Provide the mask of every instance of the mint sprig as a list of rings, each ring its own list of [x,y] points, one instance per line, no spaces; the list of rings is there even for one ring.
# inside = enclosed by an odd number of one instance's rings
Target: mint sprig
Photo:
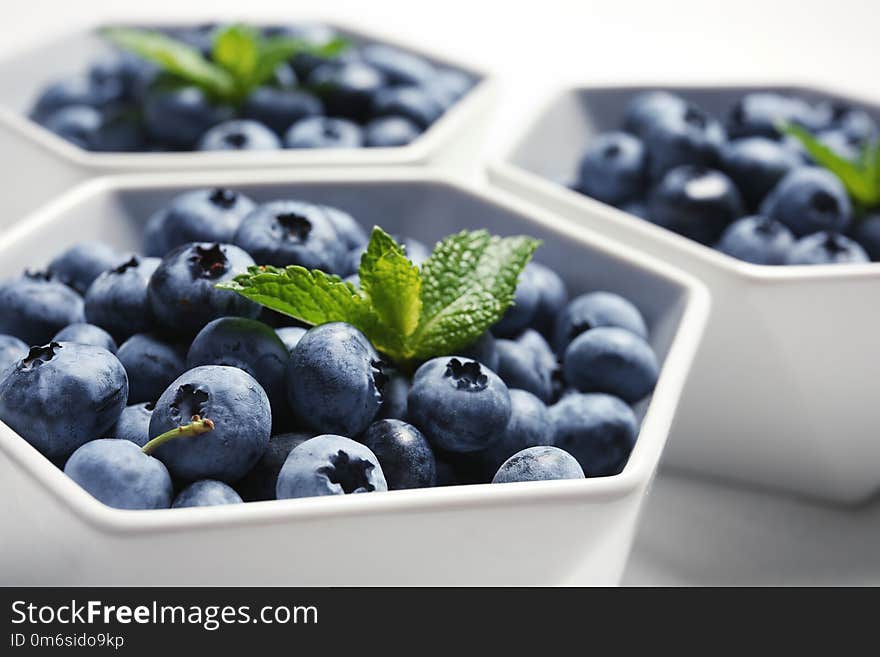
[[[108,28],[102,31],[103,36],[115,45],[157,65],[166,73],[184,82],[197,86],[215,99],[232,104],[239,104],[256,88],[270,79],[279,65],[300,53],[309,53],[324,58],[335,57],[349,46],[348,40],[336,38],[322,44],[313,44],[302,40],[282,36],[266,38],[255,27],[239,24],[233,24],[218,29],[214,36],[210,60],[195,48],[158,31],[127,28]]]
[[[858,160],[851,160],[840,155],[819,140],[807,130],[800,126],[792,124],[787,124],[780,127],[780,131],[797,139],[816,163],[832,172],[840,178],[852,200],[857,204],[865,208],[880,207],[880,140],[876,140],[871,144],[864,147]]]
[[[282,268],[255,266],[231,281],[218,284],[219,288],[231,290],[266,307],[311,325],[340,321],[354,325],[368,337],[375,347],[403,367],[410,367],[436,356],[451,355],[469,346],[500,318],[513,303],[518,277],[541,242],[526,236],[502,237],[491,235],[486,231],[463,231],[443,239],[420,269],[406,257],[404,248],[379,227],[375,227],[359,267],[360,288],[326,273],[297,266]]]

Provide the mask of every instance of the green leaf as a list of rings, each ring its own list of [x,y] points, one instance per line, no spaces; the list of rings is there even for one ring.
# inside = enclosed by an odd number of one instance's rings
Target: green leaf
[[[852,161],[839,155],[820,141],[804,128],[793,124],[786,124],[779,129],[784,133],[793,136],[801,143],[816,163],[832,172],[840,178],[852,199],[861,205],[870,207],[880,204],[880,167],[877,162],[880,157],[880,149],[877,144],[865,151],[859,161]]]
[[[389,235],[379,227],[374,227],[371,236],[369,244],[361,260],[359,275],[361,289],[369,298],[381,322],[390,330],[405,338],[412,334],[418,325],[421,311],[421,277],[418,269],[406,256],[403,248]]]
[[[114,44],[160,66],[165,71],[185,81],[196,85],[211,95],[225,99],[233,95],[236,87],[235,80],[227,71],[204,58],[196,49],[158,32],[125,28],[108,28],[101,33]]]
[[[409,356],[420,360],[443,354],[450,354],[469,345],[498,320],[512,304],[519,276],[541,242],[525,236],[503,238],[489,235],[486,231],[464,231],[442,240],[422,267],[422,312],[419,325],[408,344]]]
[[[323,58],[333,58],[349,47],[349,42],[342,38],[335,38],[323,44],[313,44],[306,41],[287,37],[273,37],[263,40],[260,46],[259,61],[252,78],[252,86],[257,86],[270,79],[278,66],[300,53],[308,53]]]
[[[248,88],[259,63],[261,38],[258,32],[252,27],[238,24],[222,28],[214,37],[212,56],[213,61],[231,74],[241,88]]]

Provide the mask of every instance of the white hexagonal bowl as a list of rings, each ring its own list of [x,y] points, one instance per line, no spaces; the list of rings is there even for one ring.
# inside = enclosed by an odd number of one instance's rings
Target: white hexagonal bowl
[[[837,98],[863,107],[880,119],[878,106],[818,89],[778,85],[681,87],[673,84],[631,87],[588,87],[564,90],[554,96],[488,170],[491,182],[530,201],[690,273],[708,285],[713,302],[709,326],[683,394],[679,422],[666,454],[666,464],[695,472],[843,503],[862,501],[880,490],[880,356],[875,329],[880,323],[880,264],[801,267],[756,266],[730,257],[567,188],[585,146],[599,132],[620,127],[624,105],[633,94],[648,89],[669,89],[718,115],[744,92],[769,89],[802,94],[809,98]]]
[[[210,169],[382,165],[459,165],[473,167],[473,154],[482,141],[495,92],[495,82],[484,73],[470,66],[379,35],[364,33],[334,21],[327,23],[355,42],[375,42],[393,45],[422,56],[435,64],[462,70],[473,77],[476,85],[411,144],[397,148],[283,150],[268,152],[240,152],[108,153],[90,152],[73,145],[50,132],[28,118],[28,110],[45,84],[68,75],[83,73],[93,57],[109,49],[96,33],[99,24],[57,37],[14,54],[0,61],[0,140],[4,145],[4,157],[0,165],[0,192],[7,201],[0,222],[0,229],[50,200],[76,183],[100,175],[136,172],[199,171]],[[152,24],[172,24],[158,20]]]
[[[212,173],[107,177],[81,185],[0,237],[0,276],[11,276],[27,265],[39,266],[59,250],[79,239],[100,238],[125,249],[137,248],[145,218],[184,188],[223,184],[262,199],[294,197],[335,204],[355,214],[365,225],[375,224],[429,242],[463,228],[485,228],[500,234],[530,234],[544,240],[536,258],[551,265],[565,278],[573,293],[609,288],[631,298],[645,314],[663,368],[653,397],[637,408],[642,424],[636,446],[622,474],[604,478],[497,485],[489,484],[159,511],[123,511],[106,507],[86,493],[8,427],[0,423],[0,520],[5,528],[0,560],[0,580],[5,584],[200,584],[331,585],[618,584],[631,545],[637,519],[676,413],[676,405],[708,313],[709,299],[703,285],[663,264],[499,192],[473,189],[439,175],[406,169],[358,170],[323,173]]]

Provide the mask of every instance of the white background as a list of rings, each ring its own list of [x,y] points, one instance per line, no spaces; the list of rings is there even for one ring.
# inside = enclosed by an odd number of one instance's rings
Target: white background
[[[90,20],[95,16],[155,19],[166,17],[233,18],[256,20],[265,17],[344,19],[346,23],[461,59],[498,76],[504,85],[483,155],[491,156],[549,89],[566,82],[786,81],[830,84],[837,89],[880,100],[877,48],[880,2],[869,0],[765,0],[636,2],[631,0],[504,2],[446,0],[432,3],[399,1],[215,0],[208,2],[108,0],[18,0],[4,3],[4,22],[0,27],[0,54]],[[628,584],[880,584],[880,502],[857,509],[839,509],[679,476],[663,471],[653,489],[626,577]]]

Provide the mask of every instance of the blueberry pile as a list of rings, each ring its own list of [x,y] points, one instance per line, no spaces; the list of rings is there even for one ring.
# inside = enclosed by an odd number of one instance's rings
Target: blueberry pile
[[[585,194],[744,261],[767,265],[807,265],[880,261],[880,215],[855,209],[840,178],[815,163],[798,140],[779,131],[782,124],[802,126],[838,155],[853,161],[880,136],[876,122],[862,109],[831,102],[811,102],[799,97],[767,92],[748,93],[739,99],[722,120],[676,95],[656,90],[635,95],[625,108],[622,130],[600,134],[589,144],[581,160],[575,189]]]
[[[104,504],[127,509],[165,508],[486,482],[506,482],[609,476],[624,469],[640,425],[631,406],[652,394],[659,368],[643,317],[633,304],[612,292],[592,292],[569,299],[565,284],[550,268],[531,261],[520,275],[513,304],[492,328],[461,353],[428,359],[412,371],[389,362],[356,327],[339,321],[307,327],[216,284],[233,278],[254,264],[303,265],[357,281],[357,267],[368,238],[361,224],[341,209],[290,199],[259,203],[230,189],[200,189],[180,194],[146,221],[143,254],[122,253],[101,242],[81,242],[54,257],[44,271],[29,271],[0,285],[0,419]],[[422,263],[430,252],[417,240],[401,238],[412,261]]]
[[[303,52],[280,64],[268,80],[234,103],[217,98],[196,85],[173,77],[154,64],[127,51],[114,52],[92,63],[85,74],[64,78],[45,87],[34,102],[29,115],[42,126],[82,148],[93,151],[116,152],[265,150],[316,148],[397,147],[412,142],[472,87],[475,80],[459,70],[439,67],[421,57],[385,44],[355,44],[330,59]],[[221,26],[208,25],[192,28],[164,29],[164,33],[211,59],[213,37]],[[335,30],[324,26],[260,27],[264,35],[296,38],[312,44],[326,43],[337,37]]]

